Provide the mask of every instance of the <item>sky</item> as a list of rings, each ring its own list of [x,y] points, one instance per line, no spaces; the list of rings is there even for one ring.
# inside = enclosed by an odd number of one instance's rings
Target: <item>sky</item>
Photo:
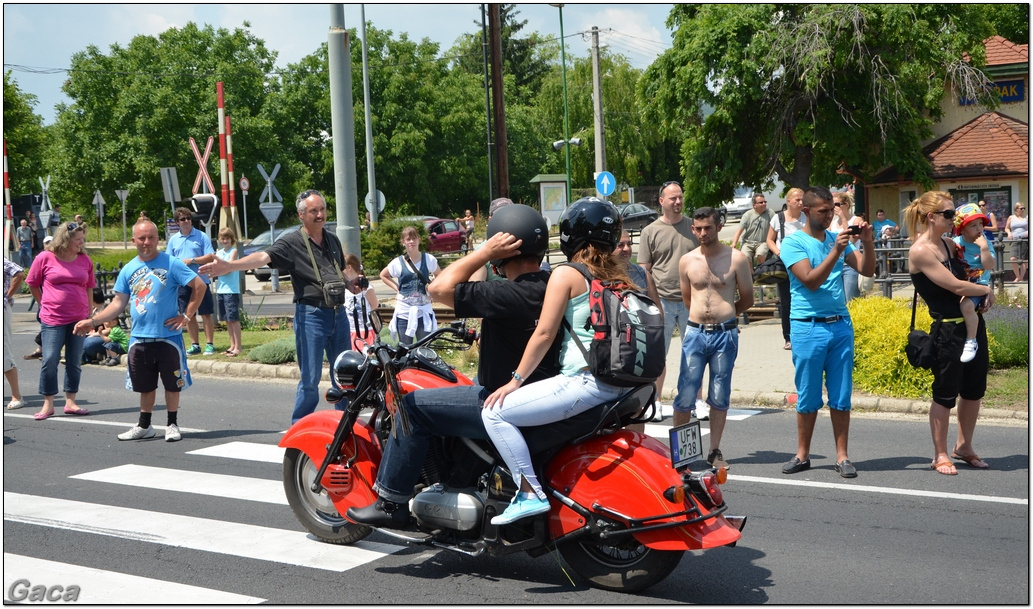
[[[276,66],[282,68],[314,52],[326,40],[330,21],[330,4],[58,4],[4,3],[4,47],[3,54],[4,72],[10,71],[20,90],[38,97],[34,111],[43,117],[44,125],[55,122],[54,105],[71,102],[60,90],[72,55],[92,44],[106,54],[112,44],[127,45],[136,35],[156,35],[172,27],[181,27],[190,22],[233,30],[250,21],[252,33],[278,54]],[[567,4],[561,9],[568,56],[585,57],[590,53],[590,35],[577,35],[596,26],[600,29],[600,43],[627,57],[634,67],[645,68],[662,52],[671,47],[671,33],[665,25],[672,4]],[[404,31],[414,40],[429,39],[440,44],[440,53],[445,53],[460,35],[479,31],[480,4],[365,4],[365,19],[379,29],[393,31],[395,39]],[[538,32],[548,37],[559,37],[559,8],[546,4],[517,4],[518,19],[528,21],[522,33]],[[361,30],[360,4],[345,4],[345,27]]]

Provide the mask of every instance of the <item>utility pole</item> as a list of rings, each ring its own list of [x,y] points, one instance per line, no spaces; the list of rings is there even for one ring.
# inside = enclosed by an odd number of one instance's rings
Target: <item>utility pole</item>
[[[373,140],[371,120],[369,73],[368,64],[368,41],[366,23],[364,12],[364,3],[360,7],[360,17],[362,21],[362,51],[364,98],[366,147],[368,188],[369,196],[372,202],[369,206],[370,220],[370,229],[376,229],[379,223],[378,192],[376,187]]]
[[[346,253],[360,254],[361,249],[358,225],[358,202],[354,137],[354,118],[352,92],[351,61],[349,35],[345,27],[344,8],[342,4],[332,4],[330,8],[330,26],[328,34],[328,61],[331,101],[331,121],[337,218],[338,222],[336,231]]]
[[[489,48],[486,15],[486,5],[481,3],[482,23],[482,50],[484,69],[484,82],[486,101],[486,124],[488,180],[488,202],[494,199],[493,169],[494,161],[492,131],[491,88],[489,72]]]
[[[595,159],[595,172],[598,173],[606,170],[606,164],[604,131],[603,108],[601,85],[600,53],[599,48],[599,31],[597,26],[592,26],[593,99],[594,111]]]
[[[510,197],[508,165],[508,141],[506,128],[502,66],[500,4],[489,4],[489,31],[491,47],[492,71],[492,81],[497,149],[497,160],[498,192],[500,197]]]

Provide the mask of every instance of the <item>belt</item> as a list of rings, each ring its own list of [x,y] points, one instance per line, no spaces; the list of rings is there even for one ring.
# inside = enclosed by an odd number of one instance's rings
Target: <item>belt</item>
[[[318,308],[322,308],[334,310],[341,307],[332,307],[326,306],[324,301],[320,300],[312,299],[307,299],[303,298],[296,301],[296,304],[301,304]]]
[[[835,316],[823,317],[816,317],[797,319],[792,319],[792,321],[805,322],[828,323],[834,323],[847,318],[841,315],[833,315]]]
[[[730,330],[737,327],[738,323],[738,319],[732,319],[721,323],[715,324],[701,324],[687,320],[687,325],[690,327],[697,328],[705,332],[713,332]]]

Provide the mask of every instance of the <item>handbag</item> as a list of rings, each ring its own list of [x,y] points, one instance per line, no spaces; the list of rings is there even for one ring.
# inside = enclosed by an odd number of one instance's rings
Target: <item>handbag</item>
[[[324,306],[332,308],[337,308],[345,305],[347,286],[336,259],[332,260],[335,269],[340,280],[323,281],[307,236],[301,235],[304,241],[318,282],[322,289]],[[302,234],[305,231],[297,231]]]
[[[780,283],[788,279],[788,271],[778,254],[772,254],[770,257],[756,266],[753,273],[753,280],[754,284],[763,285],[772,285]],[[780,211],[777,215],[780,221],[780,227],[779,232],[780,236],[779,243],[784,239],[785,234],[784,230],[785,220],[784,212]]]
[[[904,349],[906,357],[911,365],[916,368],[931,369],[936,362],[937,355],[934,341],[932,337],[940,332],[941,321],[935,318],[930,330],[932,335],[924,331],[915,329],[915,318],[918,295],[916,291],[913,299],[910,329]]]
[[[788,271],[778,255],[773,255],[757,265],[753,273],[753,280],[754,284],[763,285],[773,285],[785,281],[788,277]]]

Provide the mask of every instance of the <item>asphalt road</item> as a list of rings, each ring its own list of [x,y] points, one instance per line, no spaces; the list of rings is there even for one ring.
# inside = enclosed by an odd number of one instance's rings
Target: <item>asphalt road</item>
[[[959,476],[945,477],[928,469],[931,448],[927,421],[913,417],[854,417],[851,432],[851,456],[861,475],[844,481],[833,470],[834,455],[829,417],[821,416],[816,427],[812,471],[790,477],[779,472],[795,447],[795,417],[789,410],[733,410],[722,449],[731,465],[731,478],[723,488],[730,512],[749,516],[739,547],[688,553],[670,578],[640,595],[591,590],[555,556],[469,557],[439,550],[402,546],[377,533],[355,546],[330,546],[308,538],[284,502],[277,443],[287,425],[295,388],[288,382],[198,376],[183,398],[180,419],[183,441],[119,442],[114,436],[136,423],[138,399],[123,388],[125,369],[90,366],[84,372],[79,402],[94,412],[85,417],[58,416],[39,423],[30,418],[42,402],[35,394],[39,362],[21,362],[21,385],[32,406],[4,416],[4,600],[18,578],[46,588],[80,586],[80,602],[125,603],[231,602],[401,604],[477,604],[500,603],[613,605],[641,603],[804,604],[878,603],[1021,604],[1029,603],[1029,434],[1026,425],[981,424],[977,433],[979,452],[993,467],[989,472],[959,467]],[[31,352],[31,334],[15,334],[15,354]],[[165,425],[160,397],[154,424]],[[646,430],[662,438],[666,423]]]

